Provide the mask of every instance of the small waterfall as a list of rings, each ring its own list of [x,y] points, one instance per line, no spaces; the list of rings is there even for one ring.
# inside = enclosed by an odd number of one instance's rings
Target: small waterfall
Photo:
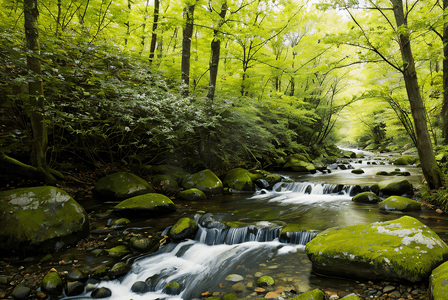
[[[319,195],[348,195],[353,196],[362,191],[362,187],[355,185],[327,184],[314,183],[304,182],[290,182],[288,183],[284,182],[280,182],[275,184],[272,190],[274,192],[289,192],[302,194]]]

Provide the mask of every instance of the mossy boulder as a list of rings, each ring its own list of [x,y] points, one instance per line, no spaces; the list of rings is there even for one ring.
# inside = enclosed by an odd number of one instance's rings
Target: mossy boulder
[[[68,246],[76,244],[80,240],[88,236],[89,232],[89,220],[86,211],[72,198],[64,191],[55,187],[49,186],[39,187],[23,188],[0,192],[0,233],[0,249],[5,252],[22,254],[43,252],[52,253],[56,252]]]
[[[436,300],[446,300],[448,293],[448,262],[445,262],[433,270],[429,280],[430,289],[431,293],[431,299]]]
[[[315,272],[320,274],[360,279],[388,281],[398,281],[405,280],[413,282],[417,282],[428,278],[432,270],[448,258],[448,246],[428,227],[416,219],[409,216],[405,216],[392,221],[355,225],[339,228],[331,228],[319,234],[306,245],[306,252],[312,263],[312,267]]]
[[[207,169],[202,171],[192,174],[185,176],[182,181],[181,186],[186,189],[196,188],[208,194],[222,194],[223,190],[223,184],[219,178],[210,170]]]
[[[300,154],[294,154],[287,157],[287,162],[283,165],[283,169],[298,172],[305,172],[314,173],[316,172],[316,168],[313,163],[309,162],[307,158],[304,155]]]
[[[292,299],[293,300],[325,300],[326,298],[325,293],[322,291],[318,289],[316,289],[302,294]]]
[[[411,183],[408,180],[404,179],[404,180],[387,183],[381,183],[379,184],[380,190],[380,192],[386,195],[399,195],[412,194],[413,192],[413,187]]]
[[[174,240],[182,240],[188,238],[189,238],[193,239],[198,231],[198,227],[194,220],[191,219],[187,217],[179,219],[174,225],[173,225],[169,231],[168,236]]]
[[[274,285],[274,279],[270,276],[263,276],[259,278],[258,278],[257,282],[257,286],[262,287],[269,287]]]
[[[354,174],[361,174],[365,173],[365,171],[361,169],[354,169],[350,172]]]
[[[381,201],[381,200],[375,193],[371,192],[365,192],[358,194],[352,198],[352,201],[360,203],[377,203]]]
[[[159,240],[160,238],[151,237],[151,238],[147,237],[143,238],[133,237],[130,240],[130,245],[132,249],[138,251],[138,252],[149,253],[155,252],[158,250],[159,246]]]
[[[109,276],[112,278],[117,278],[125,275],[131,270],[131,266],[128,264],[124,262],[119,262],[115,264],[114,264],[110,270],[109,272]]]
[[[394,160],[393,163],[395,165],[411,165],[417,163],[419,159],[415,156],[403,156]]]
[[[200,190],[196,188],[192,188],[182,191],[181,190],[178,194],[178,197],[183,200],[190,201],[202,201],[206,200],[206,195]]]
[[[235,168],[226,173],[223,178],[223,186],[239,191],[254,191],[255,189],[254,181],[263,177],[261,174],[254,174],[245,169],[241,168]]]
[[[342,152],[343,159],[344,158],[349,158],[354,159],[352,158],[357,158],[357,156],[355,152],[346,150]]]
[[[123,201],[114,207],[114,210],[119,213],[132,213],[145,214],[159,212],[171,212],[176,210],[174,203],[166,196],[161,194],[155,193],[151,193],[130,198]]]
[[[404,212],[415,211],[420,211],[421,209],[421,203],[417,201],[412,200],[408,198],[399,196],[391,196],[379,203],[379,208],[380,210],[389,211],[400,211]]]
[[[93,191],[101,197],[104,198],[110,198],[120,200],[133,197],[139,195],[155,192],[152,186],[147,182],[143,179],[131,173],[127,172],[119,172],[104,177],[99,180],[96,184]]]
[[[109,255],[113,257],[122,257],[129,253],[131,251],[124,245],[118,245],[118,246],[108,249],[104,250],[108,252],[108,256]]]
[[[166,284],[163,289],[163,292],[169,295],[176,295],[180,294],[182,290],[182,286],[177,282],[173,282]]]
[[[42,280],[42,284],[41,285],[42,291],[48,294],[53,295],[58,295],[62,294],[63,288],[63,284],[62,280],[58,274],[57,272],[50,272],[46,274]]]

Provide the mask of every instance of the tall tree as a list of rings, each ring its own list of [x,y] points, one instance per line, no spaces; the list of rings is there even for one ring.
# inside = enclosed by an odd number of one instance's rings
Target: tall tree
[[[149,60],[151,64],[153,60],[154,59],[156,46],[157,40],[157,31],[159,15],[160,5],[160,0],[154,0],[154,8],[153,23],[151,40]]]
[[[191,46],[191,41],[193,33],[194,25],[194,12],[196,3],[187,3],[184,9],[184,13],[185,25],[183,29],[182,50],[181,73],[182,84],[184,85],[182,92],[183,95],[189,95],[190,68]]]

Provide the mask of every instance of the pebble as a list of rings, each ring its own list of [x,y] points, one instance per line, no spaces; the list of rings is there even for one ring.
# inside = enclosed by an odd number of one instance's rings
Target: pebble
[[[232,274],[228,275],[225,279],[226,281],[237,282],[241,281],[245,278],[244,277],[238,274]]]

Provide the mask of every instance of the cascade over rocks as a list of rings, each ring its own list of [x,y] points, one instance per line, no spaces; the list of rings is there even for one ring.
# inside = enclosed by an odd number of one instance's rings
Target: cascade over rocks
[[[222,194],[223,190],[223,184],[219,178],[218,178],[211,170],[207,169],[194,174],[186,175],[183,180],[181,184],[183,188],[187,189],[196,188],[206,193],[211,194]]]
[[[52,186],[24,188],[0,192],[0,226],[2,229],[0,232],[0,247],[3,251],[22,254],[27,253],[52,252],[56,252],[67,246],[75,244],[80,240],[88,236],[89,232],[89,222],[87,214],[83,207],[80,205],[64,191]]]
[[[394,281],[406,280],[414,283],[428,278],[432,270],[448,258],[448,246],[428,227],[416,219],[408,216],[404,216],[398,219],[386,222],[356,225],[339,228],[331,228],[319,234],[306,245],[306,252],[312,263],[312,268],[316,273],[333,276],[340,276],[358,279]]]
[[[143,179],[131,173],[125,172],[119,172],[104,177],[99,180],[96,184],[93,191],[99,195],[104,198],[112,198],[112,200],[120,200],[125,199],[139,195],[150,193],[154,193],[155,191],[152,186]]]

